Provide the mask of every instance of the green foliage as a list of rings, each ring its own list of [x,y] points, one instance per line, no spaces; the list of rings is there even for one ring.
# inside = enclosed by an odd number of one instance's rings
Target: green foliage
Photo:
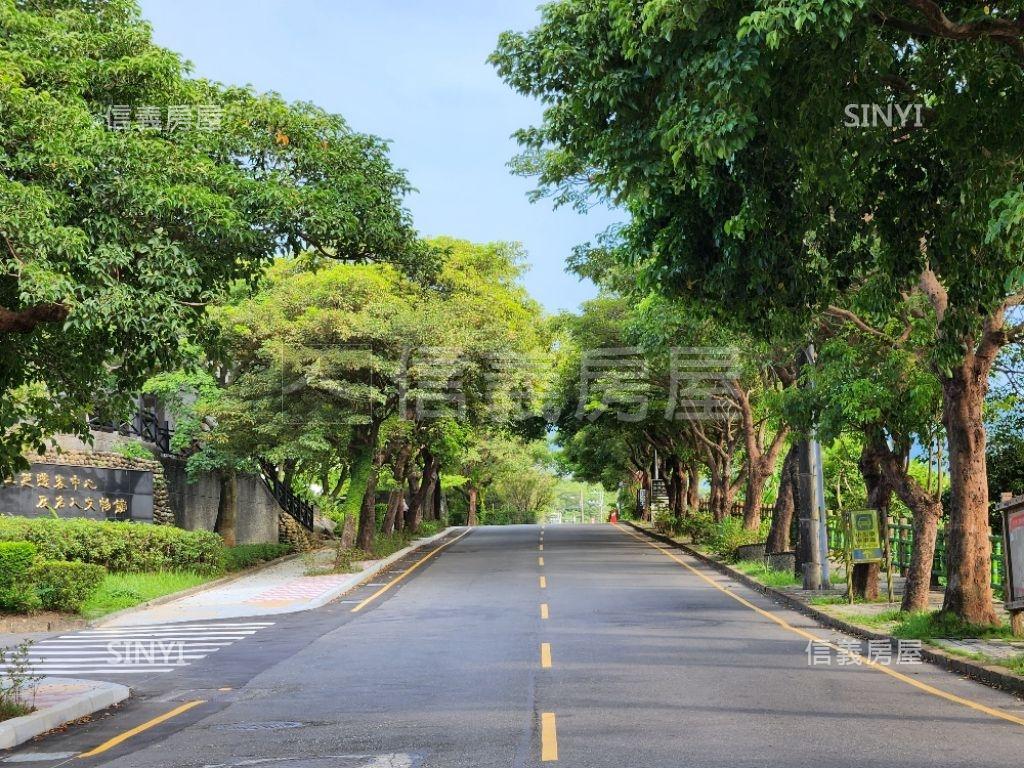
[[[0,689],[0,721],[22,716],[35,711],[35,687],[44,677],[33,673],[32,658],[29,653],[32,646],[32,641],[24,641],[13,647],[0,648],[0,665],[4,669],[5,683]]]
[[[202,573],[216,573],[223,569],[223,548],[220,537],[213,533],[202,531],[187,531],[169,526],[145,525],[126,522],[106,522],[81,519],[10,518],[0,518],[0,542],[31,542],[44,560],[77,561],[101,565],[114,572],[133,572],[167,570],[190,570]]]
[[[385,141],[353,132],[342,118],[307,103],[288,104],[279,96],[187,77],[188,64],[177,54],[157,46],[134,0],[29,3],[1,0],[0,11],[0,160],[5,171],[0,176],[0,294],[5,342],[0,361],[0,475],[20,464],[23,447],[40,450],[56,430],[87,436],[84,417],[90,409],[119,415],[146,376],[156,369],[172,369],[180,360],[180,339],[195,338],[206,319],[203,308],[237,280],[253,281],[274,255],[315,249],[322,258],[390,260],[415,275],[431,272],[437,255],[417,239],[401,200],[410,188],[403,174],[390,164]],[[223,111],[216,129],[151,130],[135,125],[112,131],[102,119],[111,105],[160,108],[163,118],[169,105],[209,106]]]
[[[40,605],[40,599],[29,576],[37,555],[36,545],[26,541],[0,541],[0,609],[22,613],[37,609]]]
[[[224,549],[224,569],[230,572],[241,570],[285,556],[293,551],[292,545],[287,543],[261,543],[257,544],[244,544]]]
[[[803,580],[790,571],[771,570],[763,560],[741,560],[732,564],[732,567],[747,575],[752,577],[764,585],[776,588],[801,584]]]
[[[152,452],[139,442],[134,440],[118,441],[113,447],[113,451],[124,458],[131,459],[146,459],[151,460],[155,457]]]
[[[748,544],[763,543],[767,538],[767,528],[770,521],[762,521],[761,529],[750,531],[744,530],[742,518],[728,517],[714,526],[714,532],[706,542],[707,547],[713,552],[728,560],[734,560],[737,555],[737,548]]]
[[[28,578],[37,591],[43,608],[49,610],[71,612],[78,612],[100,587],[106,576],[106,570],[103,566],[73,561],[42,561],[31,568]]]
[[[705,544],[713,540],[717,533],[717,527],[712,515],[709,513],[692,510],[689,514],[683,517],[678,526],[678,533],[689,538],[694,544]]]

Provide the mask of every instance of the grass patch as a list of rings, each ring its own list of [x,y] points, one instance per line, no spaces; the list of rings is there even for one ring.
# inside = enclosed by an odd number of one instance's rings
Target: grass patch
[[[924,611],[902,615],[893,633],[897,637],[927,641],[933,638],[954,639],[975,638],[979,639],[1012,638],[1012,633],[1009,626],[1004,624],[996,627],[985,627],[968,624],[950,614]]]
[[[814,605],[850,605],[849,599],[844,595],[831,595],[814,597],[809,600],[809,604]],[[854,604],[879,604],[889,602],[881,597],[874,600],[869,600],[859,597],[854,597]]]
[[[1012,659],[1001,662],[1003,666],[1007,667],[1011,671],[1019,675],[1024,675],[1024,655],[1020,655]]]
[[[795,585],[801,583],[799,578],[789,571],[773,570],[767,567],[763,561],[757,560],[742,560],[731,565],[734,569],[754,578],[764,585],[771,587],[781,587]]]
[[[108,573],[99,588],[85,603],[80,612],[82,616],[91,619],[140,604],[158,597],[194,587],[212,580],[215,576],[198,574],[191,572],[175,572],[162,571],[147,573]]]
[[[837,617],[854,624],[877,628],[884,628],[890,625],[899,623],[904,617],[898,609],[892,609],[873,614],[837,613]]]

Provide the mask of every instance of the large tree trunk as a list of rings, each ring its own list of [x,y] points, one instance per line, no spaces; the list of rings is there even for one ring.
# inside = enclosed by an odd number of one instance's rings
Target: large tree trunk
[[[477,512],[478,490],[474,485],[467,486],[468,509],[467,516],[467,526],[476,526],[479,524]]]
[[[406,529],[411,533],[416,533],[421,525],[425,508],[432,498],[434,481],[436,476],[435,471],[435,459],[430,452],[424,449],[423,453],[424,459],[424,466],[419,480],[419,484],[412,496],[409,509],[406,516]]]
[[[883,453],[888,451],[887,445],[884,449],[872,442],[869,435],[865,440],[858,463],[867,490],[867,507],[878,510],[880,515],[887,518],[893,490],[892,486],[881,465]],[[852,579],[854,596],[869,600],[877,600],[879,595],[880,563],[861,563],[853,566]]]
[[[687,469],[688,473],[687,492],[687,508],[691,513],[697,510],[700,504],[700,472],[698,463],[692,460],[688,465]]]
[[[421,475],[420,470],[414,458],[411,460],[409,473],[407,478],[408,492],[408,502],[405,510],[404,519],[404,529],[408,531],[413,532],[418,524],[417,520],[419,513],[417,506],[417,501],[419,493],[419,487]]]
[[[887,483],[912,512],[913,546],[901,607],[902,612],[928,609],[932,567],[935,550],[938,524],[942,511],[942,502],[931,494],[906,472],[907,451],[902,455],[892,452],[886,443],[878,438],[877,453]]]
[[[225,469],[220,472],[220,491],[217,516],[215,524],[215,531],[219,533],[226,547],[235,547],[237,539],[237,473],[232,469]]]
[[[784,458],[781,474],[778,494],[772,515],[772,522],[767,541],[766,550],[769,554],[776,554],[782,552],[789,551],[791,545],[790,536],[792,521],[795,510],[798,464],[799,454],[795,443],[789,450]]]
[[[404,496],[403,486],[404,488],[412,448],[405,443],[398,451],[393,464],[393,472],[397,487],[389,493],[387,510],[384,519],[382,531],[385,535],[391,535],[399,525],[401,506]]]
[[[439,467],[435,474],[435,482],[433,491],[432,504],[433,514],[432,519],[439,522],[442,518],[442,503],[443,491],[440,476]]]
[[[772,439],[771,443],[765,449],[764,425],[756,423],[749,395],[737,382],[733,390],[740,410],[746,451],[745,465],[746,475],[746,491],[743,510],[743,529],[753,532],[759,528],[761,520],[761,505],[765,487],[773,472],[788,431],[788,427],[781,427]]]
[[[389,492],[387,507],[382,527],[382,533],[385,535],[390,535],[394,533],[396,520],[398,516],[398,512],[403,496],[403,491],[399,488]]]
[[[743,529],[754,532],[760,528],[761,518],[761,502],[764,494],[764,490],[772,472],[765,472],[761,469],[748,469],[746,485],[746,492],[743,510]]]
[[[977,625],[993,625],[999,623],[994,609],[991,585],[991,554],[986,459],[986,436],[982,414],[991,365],[990,359],[970,354],[963,365],[954,369],[951,377],[943,381],[943,416],[948,438],[951,502],[947,527],[947,567],[948,581],[944,598],[943,611],[952,613],[967,622]]]
[[[379,426],[375,422],[371,427],[367,436],[367,445],[369,449],[371,458],[369,470],[366,476],[366,480],[359,517],[357,546],[364,551],[372,554],[374,549],[374,541],[376,530],[376,511],[375,507],[377,482],[384,457],[383,452],[377,450],[377,439],[379,431]]]

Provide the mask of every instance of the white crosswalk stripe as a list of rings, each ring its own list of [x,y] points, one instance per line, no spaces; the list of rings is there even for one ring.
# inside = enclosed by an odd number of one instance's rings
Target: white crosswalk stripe
[[[187,666],[273,625],[275,622],[208,622],[199,624],[168,624],[83,630],[74,634],[62,635],[38,642],[29,648],[27,662],[31,674],[64,676],[83,675],[125,675],[168,672]],[[0,675],[15,665],[0,663]]]

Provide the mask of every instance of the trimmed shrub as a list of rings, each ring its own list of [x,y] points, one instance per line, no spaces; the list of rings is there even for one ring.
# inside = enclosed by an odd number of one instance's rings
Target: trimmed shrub
[[[78,612],[82,606],[98,589],[106,576],[106,569],[101,566],[78,562],[54,561],[43,561],[33,567],[29,573],[29,580],[34,584],[43,608],[49,610],[72,612]]]
[[[37,555],[36,545],[26,541],[0,541],[0,609],[21,613],[29,612],[40,608],[40,599],[29,576]]]
[[[727,560],[736,560],[736,551],[739,546],[763,542],[766,540],[767,530],[764,524],[757,530],[750,531],[744,530],[742,518],[729,517],[715,526],[714,536],[707,542],[710,549],[717,554]]]
[[[201,573],[215,573],[224,569],[222,541],[218,535],[203,531],[186,531],[175,527],[123,522],[112,522],[75,519],[31,518],[7,517],[0,519],[0,541],[27,541],[35,545],[43,560],[77,561],[101,565],[114,572],[139,572],[163,570],[189,570]]]
[[[704,543],[715,536],[716,526],[712,514],[695,510],[682,518],[679,528],[679,532],[684,535],[689,536],[692,542],[698,544]]]
[[[292,545],[285,543],[265,543],[261,544],[254,544],[240,545],[226,549],[224,553],[225,568],[229,571],[237,571],[279,558],[292,552]]]

